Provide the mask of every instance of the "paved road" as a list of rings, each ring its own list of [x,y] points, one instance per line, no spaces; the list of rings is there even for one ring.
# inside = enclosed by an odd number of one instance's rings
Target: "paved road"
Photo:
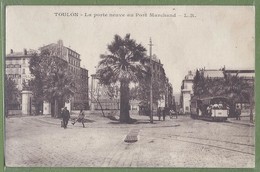
[[[165,121],[155,121],[155,124],[149,124],[147,117],[133,116],[138,119],[139,124],[119,124],[106,118],[94,116],[88,116],[89,121],[84,129],[79,122],[74,127],[70,124],[67,129],[60,128],[60,120],[42,116],[38,117],[34,117],[12,118],[6,119],[6,162],[7,166],[21,166],[76,167],[237,167],[241,168],[245,167],[254,167],[255,156],[254,135],[254,127],[230,123],[214,122],[190,119],[189,117],[180,117],[177,119],[168,119]],[[126,135],[133,129],[139,130],[138,141],[134,143],[128,143],[124,142]]]

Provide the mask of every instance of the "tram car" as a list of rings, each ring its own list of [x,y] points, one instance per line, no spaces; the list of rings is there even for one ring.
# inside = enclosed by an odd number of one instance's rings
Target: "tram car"
[[[229,103],[227,98],[223,97],[209,97],[205,98],[192,98],[191,103],[191,108],[190,106],[191,112],[191,117],[195,119],[203,119],[215,121],[226,121],[229,115],[230,109]]]

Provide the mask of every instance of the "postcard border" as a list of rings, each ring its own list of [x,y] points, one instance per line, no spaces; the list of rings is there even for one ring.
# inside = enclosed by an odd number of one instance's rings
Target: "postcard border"
[[[2,0],[1,3],[0,13],[1,15],[1,25],[0,23],[1,34],[0,45],[2,50],[0,63],[1,67],[0,74],[2,76],[0,80],[0,89],[1,87],[0,96],[3,98],[0,100],[0,104],[1,114],[0,121],[2,124],[0,128],[0,167],[1,171],[12,172],[50,172],[71,172],[69,171],[78,172],[88,171],[97,172],[101,172],[105,171],[112,172],[127,171],[136,172],[148,172],[152,171],[169,172],[173,170],[177,172],[181,171],[188,172],[194,171],[197,172],[211,171],[212,172],[226,171],[233,172],[253,172],[260,171],[260,137],[259,133],[255,133],[256,139],[256,158],[255,156],[256,167],[253,169],[230,169],[224,168],[220,169],[212,168],[31,168],[5,167],[4,164],[4,111],[3,100],[4,94],[3,87],[4,81],[3,77],[4,73],[4,61],[3,61],[5,53],[5,12],[6,6],[13,5],[226,5],[242,5],[255,6],[255,15],[256,13],[255,22],[255,69],[256,75],[255,79],[256,105],[260,103],[260,89],[257,89],[257,87],[260,83],[259,79],[260,71],[260,2],[253,0],[137,0],[133,1],[127,0],[87,0],[89,1],[81,0],[15,0]],[[258,125],[260,121],[260,117],[256,116],[255,127],[255,131],[260,131],[260,125]],[[256,106],[256,114],[260,112],[260,106]]]

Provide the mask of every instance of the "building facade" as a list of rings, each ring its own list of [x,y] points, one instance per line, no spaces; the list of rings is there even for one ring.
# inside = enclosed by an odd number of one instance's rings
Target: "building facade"
[[[170,108],[174,105],[173,98],[173,88],[169,80],[166,76],[165,71],[163,65],[160,60],[156,55],[153,55],[151,60],[148,64],[149,65],[152,67],[153,80],[158,81],[159,81],[159,86],[160,88],[164,88],[163,92],[160,97],[161,97],[157,102],[153,102],[154,106],[153,104],[154,109],[157,109],[158,107],[165,108],[165,107]],[[150,63],[151,62],[151,65]]]
[[[32,104],[32,92],[30,91],[25,91],[24,88],[28,83],[28,81],[34,78],[30,71],[29,66],[30,59],[34,57],[35,53],[38,53],[34,50],[29,50],[28,52],[25,48],[23,52],[15,52],[11,49],[10,53],[6,55],[5,62],[5,73],[7,77],[12,79],[15,83],[17,88],[20,92],[19,96],[17,98],[17,103],[9,105],[9,110],[7,115],[18,114],[26,115],[30,115],[34,114],[34,110]]]
[[[190,72],[189,70],[188,75],[187,74],[182,82],[181,90],[180,101],[181,108],[183,113],[190,113],[190,101],[193,94],[193,84],[194,76],[191,70]]]
[[[253,70],[228,70],[224,68],[220,69],[207,69],[203,68],[198,70],[201,76],[205,78],[209,78],[213,79],[214,78],[219,79],[223,78],[224,80],[225,75],[229,74],[233,76],[236,76],[245,80],[249,83],[249,88],[254,89],[254,85],[255,71]],[[190,70],[189,74],[185,76],[184,81],[183,79],[181,89],[180,104],[182,109],[184,113],[190,113],[190,101],[193,95],[193,82],[194,76]],[[236,103],[236,107],[248,113],[249,106],[249,102],[242,99],[238,99]],[[253,90],[251,91],[254,92]]]
[[[8,55],[7,53],[5,61],[6,66],[5,71],[8,78],[12,78],[13,80],[17,85],[18,90],[20,90],[20,92],[23,88],[23,84],[28,83],[28,81],[35,77],[30,73],[29,65],[30,59],[33,57],[36,52],[35,50],[31,50],[27,51],[25,48],[23,52],[14,52],[12,49]]]
[[[63,41],[59,39],[57,43],[52,43],[48,45],[38,48],[41,52],[45,50],[47,50],[50,54],[50,55],[58,57],[64,60],[68,63],[69,68],[68,69],[73,76],[74,81],[76,86],[75,92],[73,97],[71,97],[70,102],[67,102],[66,106],[71,110],[89,109],[88,85],[88,70],[84,68],[81,67],[81,61],[80,54],[70,48],[63,45]]]
[[[96,74],[92,74],[91,77],[91,87],[90,91],[91,101],[90,109],[93,111],[94,110],[102,110],[100,109],[107,110],[119,110],[120,108],[120,95],[119,86],[120,85],[116,84],[112,86],[108,86],[102,85],[100,84]]]

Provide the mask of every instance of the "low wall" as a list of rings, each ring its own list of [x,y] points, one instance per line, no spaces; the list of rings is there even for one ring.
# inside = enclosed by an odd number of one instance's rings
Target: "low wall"
[[[8,116],[21,115],[22,115],[22,110],[8,110]]]
[[[119,110],[103,110],[103,111],[106,117],[107,116],[114,116],[119,115]],[[103,115],[101,110],[93,110],[95,111],[88,110],[84,110],[85,115],[98,115],[102,116]],[[74,110],[72,112],[71,110],[71,115],[74,116],[74,115],[78,115],[80,113],[79,109],[78,111]]]

